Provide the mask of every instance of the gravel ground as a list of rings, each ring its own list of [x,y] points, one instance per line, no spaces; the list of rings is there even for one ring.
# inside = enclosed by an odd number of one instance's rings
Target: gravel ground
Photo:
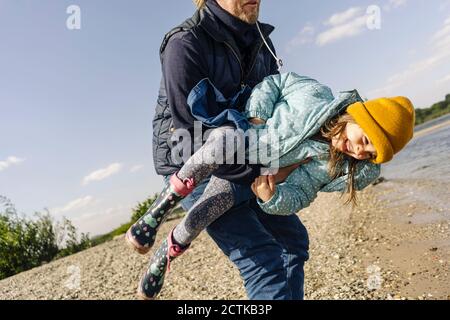
[[[307,227],[310,235],[310,259],[306,265],[305,292],[308,299],[450,299],[449,262],[450,258],[449,221],[446,210],[406,199],[398,189],[412,184],[400,181],[388,181],[368,188],[359,194],[359,207],[353,208],[342,205],[343,201],[335,194],[321,194],[312,206],[301,212],[300,216]],[[135,299],[135,292],[140,275],[145,269],[149,256],[139,256],[126,246],[123,237],[118,237],[110,242],[0,281],[0,299]],[[159,299],[246,299],[245,291],[237,269],[231,264],[206,234],[202,233],[185,255],[173,262],[171,271]],[[177,222],[172,220],[161,228],[159,241]],[[433,186],[420,182],[415,188],[428,188]]]

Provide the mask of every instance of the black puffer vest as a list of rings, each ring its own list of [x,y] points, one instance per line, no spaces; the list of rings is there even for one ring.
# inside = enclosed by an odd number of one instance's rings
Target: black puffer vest
[[[172,36],[180,32],[192,32],[200,42],[204,52],[212,52],[208,57],[208,67],[209,73],[208,77],[221,92],[227,97],[233,96],[241,89],[242,85],[248,85],[252,88],[267,76],[276,73],[276,62],[264,44],[262,39],[258,40],[253,47],[248,64],[244,65],[238,49],[232,35],[227,32],[226,28],[221,27],[218,20],[207,6],[203,9],[198,11],[189,19],[165,35],[160,50],[161,62],[163,59],[166,46]],[[173,124],[165,87],[163,74],[161,82],[157,104],[153,121],[153,150],[154,166],[158,175],[169,175],[179,170],[180,166],[174,163],[171,158],[170,141]],[[260,24],[261,28],[266,40],[273,50],[273,45],[268,37],[274,28],[266,24]]]

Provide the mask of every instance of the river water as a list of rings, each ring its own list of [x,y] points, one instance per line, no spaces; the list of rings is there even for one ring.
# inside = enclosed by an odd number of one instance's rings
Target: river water
[[[420,215],[416,215],[416,223],[424,223],[435,222],[438,220],[445,220],[450,221],[450,114],[432,122],[418,127],[414,138],[403,151],[396,155],[392,161],[382,167],[382,176],[387,179],[389,183],[393,185],[389,198],[396,199],[397,205],[401,202],[404,204],[410,204],[424,206],[432,210],[435,214]]]
[[[413,139],[404,150],[394,157],[392,161],[383,167],[382,171],[385,178],[398,179],[424,179],[439,180],[445,182],[450,182],[450,124],[420,136],[421,131],[416,132],[418,137]],[[450,120],[450,115],[434,123],[434,126],[444,122]],[[430,128],[431,124],[426,124],[420,130],[426,130]]]

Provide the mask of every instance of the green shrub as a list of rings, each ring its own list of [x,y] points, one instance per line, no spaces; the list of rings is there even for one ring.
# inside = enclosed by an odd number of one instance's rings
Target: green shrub
[[[82,233],[79,237],[76,229],[69,219],[64,218],[61,222],[55,223],[48,211],[44,213],[35,213],[33,219],[27,219],[18,215],[14,206],[7,198],[0,196],[0,279],[5,278],[41,265],[50,261],[76,253],[105,242],[111,240],[116,236],[126,233],[130,226],[146,213],[158,196],[154,195],[139,203],[132,210],[131,221],[123,225],[107,234],[98,236],[91,239],[88,234]],[[168,220],[180,217],[184,214],[183,208],[179,207],[169,216]]]
[[[55,257],[58,252],[58,248],[55,230],[53,226],[52,220],[48,212],[45,214],[36,213],[33,219],[26,219],[18,215],[14,207],[8,199],[4,197],[0,197],[0,201],[3,206],[0,212],[0,278],[4,278],[29,269],[50,261]]]
[[[145,214],[156,199],[158,195],[154,194],[156,195],[151,196],[142,202],[138,203],[136,207],[132,209],[132,213],[131,222],[135,222],[138,220]]]
[[[76,229],[71,222],[71,221],[64,217],[62,223],[58,223],[56,226],[57,233],[59,237],[58,243],[61,248],[56,256],[58,258],[65,257],[84,250],[90,248],[92,244],[88,234],[81,233],[79,240],[78,238],[78,234]]]
[[[80,240],[78,240],[76,229],[69,220],[65,219],[59,224],[55,224],[48,211],[44,213],[36,213],[32,219],[28,219],[18,215],[14,206],[6,197],[0,196],[0,279],[2,279],[38,266],[51,261],[56,258],[62,257],[85,249],[90,246],[90,241],[88,235],[82,234]]]

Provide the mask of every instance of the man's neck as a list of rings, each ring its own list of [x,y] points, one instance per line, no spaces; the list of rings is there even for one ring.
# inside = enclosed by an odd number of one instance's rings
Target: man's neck
[[[223,8],[214,0],[207,1],[207,6],[226,28],[230,30],[240,49],[246,48],[254,43],[258,36],[256,27],[245,22],[230,13]]]

